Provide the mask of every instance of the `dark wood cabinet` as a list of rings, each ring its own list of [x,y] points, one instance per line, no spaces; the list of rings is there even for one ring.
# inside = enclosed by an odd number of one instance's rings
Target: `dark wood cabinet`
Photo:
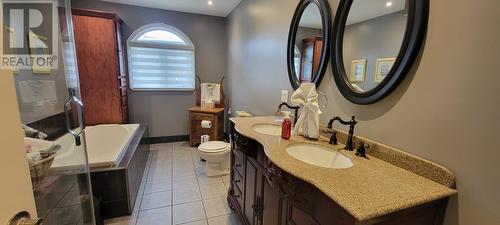
[[[203,109],[200,107],[193,107],[188,110],[189,112],[189,128],[190,132],[189,137],[190,145],[194,146],[201,143],[201,135],[210,135],[210,140],[215,141],[220,141],[224,140],[224,108]],[[201,127],[201,122],[204,120],[211,121],[213,126],[209,129],[205,129]]]
[[[323,41],[323,37],[311,37],[306,39],[302,40],[302,45],[303,47],[301,53],[301,62],[300,81],[311,82],[316,74],[318,70],[322,55]]]
[[[73,17],[72,15],[75,38],[75,41],[81,97],[84,103],[84,116],[86,125],[106,124],[115,123],[119,124],[128,122],[127,81],[127,75],[124,56],[123,44],[121,38],[121,21],[115,14],[111,13],[81,9],[72,9]]]
[[[230,125],[230,137],[232,146],[231,165],[231,186],[228,193],[228,201],[244,225],[398,225],[441,225],[447,202],[447,198],[438,200],[366,221],[359,221],[340,206],[312,185],[285,172],[271,162],[266,156],[262,145],[255,141],[240,134],[235,130],[233,121]]]

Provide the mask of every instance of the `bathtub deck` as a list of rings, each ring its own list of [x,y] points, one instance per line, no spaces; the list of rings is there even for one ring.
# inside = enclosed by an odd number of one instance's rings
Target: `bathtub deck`
[[[131,213],[134,205],[148,157],[149,153],[149,148],[147,128],[145,125],[140,125],[126,149],[121,159],[115,167],[105,167],[91,168],[91,178],[93,195],[101,198],[101,215],[103,219],[118,217],[127,215]]]

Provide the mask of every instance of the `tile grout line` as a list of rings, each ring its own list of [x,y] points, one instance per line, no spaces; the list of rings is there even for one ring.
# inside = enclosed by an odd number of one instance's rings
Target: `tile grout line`
[[[173,155],[175,148],[174,149],[174,145],[172,142],[171,147],[171,151],[170,156],[172,160],[171,165],[171,190],[171,200],[170,198],[171,204],[171,225],[174,225],[174,211],[173,200],[174,196],[173,194],[174,176],[174,155]]]
[[[200,185],[198,177],[198,172],[197,174],[196,168],[193,157],[193,153],[191,152],[194,151],[190,149],[191,161],[194,168],[195,176],[197,183],[199,193],[200,191],[200,196],[203,209],[205,217],[206,218],[204,218],[208,225],[208,217],[206,212],[205,205],[201,191]]]
[[[152,158],[151,154],[152,152],[151,149],[148,155],[148,159],[146,163],[148,164],[147,168],[145,168],[145,170],[147,169],[146,175],[146,179],[144,183],[144,187],[140,197],[140,202],[138,206],[137,213],[134,224],[137,225],[139,221],[139,217],[141,210],[140,210],[142,205],[142,201],[144,194],[146,186],[147,181],[148,179],[149,173],[151,166],[152,162]],[[156,148],[155,150],[152,151],[156,151]],[[144,177],[144,174],[143,175]],[[142,181],[141,182],[142,184]],[[136,200],[137,202],[137,199]]]

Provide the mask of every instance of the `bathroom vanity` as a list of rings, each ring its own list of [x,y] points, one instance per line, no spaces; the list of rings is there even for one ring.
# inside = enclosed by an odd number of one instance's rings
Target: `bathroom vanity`
[[[228,202],[245,225],[321,225],[375,224],[433,225],[442,224],[447,204],[448,198],[456,193],[453,174],[441,166],[400,151],[387,151],[385,146],[374,146],[366,158],[355,156],[354,152],[342,150],[344,145],[328,145],[328,138],[323,136],[316,141],[294,135],[290,140],[284,140],[270,130],[279,128],[272,117],[254,117],[252,118],[231,118],[231,141],[232,145],[231,168],[231,184],[228,194]],[[308,146],[312,148],[330,149],[332,154],[340,154],[335,157],[348,160],[340,163],[336,161],[326,168],[314,165],[314,158],[309,158],[307,163],[296,158],[289,153],[294,146]],[[266,132],[261,132],[263,125],[267,125]],[[401,165],[394,161],[400,157]],[[339,137],[341,143],[346,137]],[[356,142],[361,140],[356,136]]]

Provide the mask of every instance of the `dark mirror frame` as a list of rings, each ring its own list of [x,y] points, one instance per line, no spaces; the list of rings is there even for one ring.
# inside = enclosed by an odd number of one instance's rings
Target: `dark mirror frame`
[[[323,78],[325,72],[328,64],[331,38],[330,36],[331,32],[331,26],[332,22],[331,9],[328,0],[301,0],[298,4],[294,13],[291,23],[288,36],[287,59],[288,75],[293,89],[297,89],[300,85],[300,83],[297,74],[298,71],[295,71],[294,62],[294,54],[295,40],[298,28],[302,14],[309,4],[315,4],[318,8],[321,15],[322,22],[323,28],[323,45],[322,54],[320,62],[318,66],[317,74],[313,74],[311,82],[318,86]]]
[[[332,67],[334,79],[339,90],[345,98],[354,103],[366,105],[374,103],[384,98],[392,92],[401,82],[405,77],[413,65],[415,60],[418,55],[425,38],[429,14],[429,0],[406,0],[408,12],[408,16],[406,29],[400,51],[392,68],[386,78],[375,88],[367,92],[359,92],[354,89],[350,83],[344,67],[343,56],[343,39],[345,26],[349,11],[352,4],[353,0],[342,0],[339,6],[335,17],[332,40],[333,44],[331,53]]]

